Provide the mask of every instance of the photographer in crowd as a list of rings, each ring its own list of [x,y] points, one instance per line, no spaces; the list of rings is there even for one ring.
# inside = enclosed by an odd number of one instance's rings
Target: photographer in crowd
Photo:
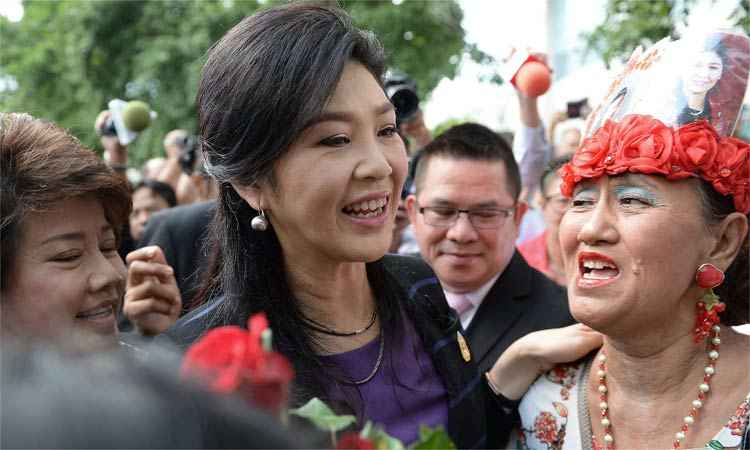
[[[185,130],[181,129],[176,129],[169,132],[165,137],[164,146],[167,157],[167,161],[157,179],[170,185],[175,190],[178,205],[184,205],[209,200],[217,197],[217,187],[203,169],[203,162],[197,139]]]

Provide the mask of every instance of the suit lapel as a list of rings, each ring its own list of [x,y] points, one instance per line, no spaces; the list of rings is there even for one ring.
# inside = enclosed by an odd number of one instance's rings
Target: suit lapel
[[[467,362],[463,358],[456,339],[461,328],[459,319],[449,307],[444,297],[442,288],[437,279],[431,271],[424,273],[414,271],[405,266],[408,260],[400,258],[387,265],[386,269],[402,288],[408,299],[403,305],[427,351],[430,355],[433,363],[444,384],[448,398],[448,417],[447,430],[458,448],[485,448],[486,426],[484,419],[484,390],[483,379],[478,373],[474,358]],[[472,411],[473,415],[467,415],[467,411]]]
[[[467,330],[467,337],[470,343],[471,349],[477,361],[482,361],[495,346],[497,342],[511,330],[528,306],[523,300],[531,292],[531,274],[528,266],[521,256],[516,250],[508,266],[498,279],[485,297]]]

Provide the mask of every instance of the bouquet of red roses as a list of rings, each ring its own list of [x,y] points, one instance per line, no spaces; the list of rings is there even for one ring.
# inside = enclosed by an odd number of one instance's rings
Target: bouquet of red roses
[[[221,393],[237,393],[253,405],[264,409],[278,416],[286,408],[290,384],[294,376],[294,372],[288,360],[281,354],[271,349],[271,332],[264,312],[252,316],[248,321],[247,330],[237,326],[226,326],[213,329],[192,345],[186,353],[181,369],[181,377],[186,378],[198,378],[208,385],[210,390]]]

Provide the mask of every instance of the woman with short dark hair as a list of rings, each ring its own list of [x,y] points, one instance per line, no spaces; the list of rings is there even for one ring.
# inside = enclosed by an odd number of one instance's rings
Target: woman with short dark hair
[[[70,343],[75,347],[103,349],[118,345],[118,333],[115,317],[122,305],[125,288],[126,268],[117,252],[123,226],[127,221],[131,206],[130,192],[125,180],[116,174],[92,151],[81,144],[77,139],[55,124],[34,118],[26,114],[2,113],[0,117],[0,184],[2,279],[0,285],[3,335],[24,340],[39,340],[48,343]],[[150,280],[128,290],[129,299],[140,302],[133,317],[136,327],[145,326],[155,310],[166,311],[174,321],[180,309],[179,292],[171,269],[165,264],[163,253],[151,247],[130,258],[133,262],[127,272],[131,279]]]
[[[25,114],[5,113],[0,115],[0,164],[2,187],[0,232],[2,239],[2,330],[13,335],[48,338],[53,340],[75,334],[96,347],[113,345],[116,341],[117,331],[115,317],[123,295],[126,269],[117,252],[122,226],[127,220],[130,207],[130,195],[127,185],[92,151],[82,146],[78,140],[54,124],[33,118]]]

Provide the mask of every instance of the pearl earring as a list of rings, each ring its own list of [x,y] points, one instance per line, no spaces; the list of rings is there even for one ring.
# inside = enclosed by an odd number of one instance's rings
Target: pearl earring
[[[263,210],[261,208],[260,214],[252,218],[251,223],[251,228],[256,231],[266,231],[268,227],[268,221]]]

